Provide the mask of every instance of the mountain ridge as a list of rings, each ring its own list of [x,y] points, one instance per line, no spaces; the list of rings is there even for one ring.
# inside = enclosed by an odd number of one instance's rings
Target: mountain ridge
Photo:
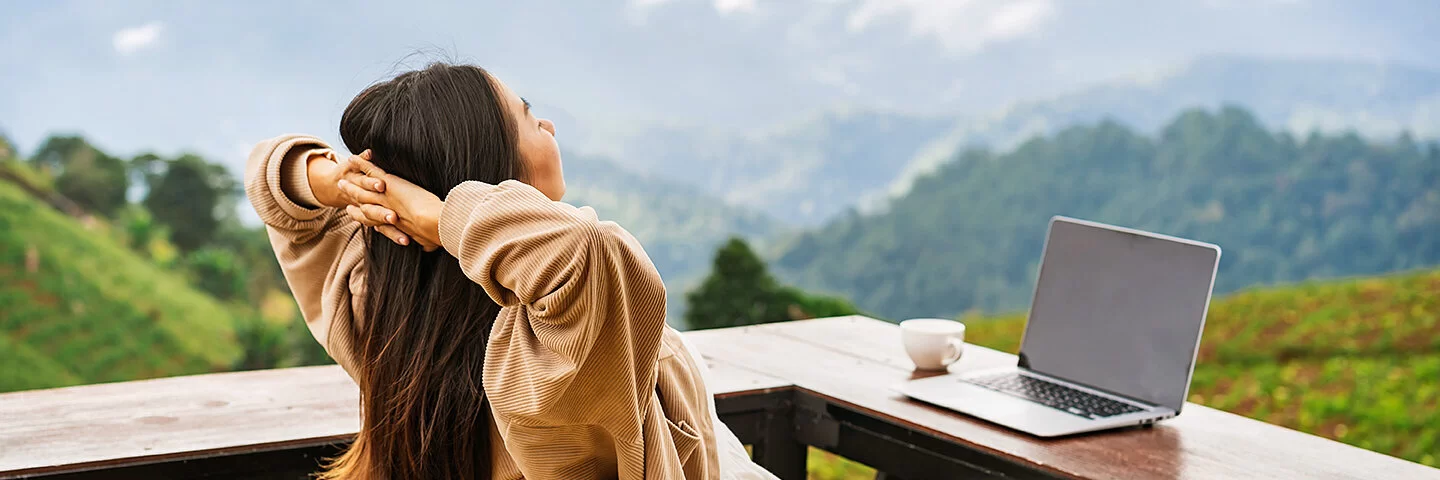
[[[1385,63],[1326,59],[1284,59],[1228,55],[1207,55],[1167,68],[1123,75],[1059,95],[1017,102],[1001,109],[948,115],[911,113],[872,107],[845,107],[803,115],[747,130],[676,126],[641,129],[604,140],[597,149],[627,169],[694,186],[731,203],[767,212],[791,226],[815,227],[852,207],[871,212],[907,189],[916,177],[933,170],[967,147],[984,146],[1004,151],[1036,135],[1052,134],[1072,125],[1111,119],[1143,132],[1153,132],[1185,108],[1243,105],[1264,123],[1293,132],[1321,131],[1330,134],[1354,129],[1370,138],[1392,137],[1405,130],[1418,140],[1440,138],[1440,71]],[[583,141],[577,151],[589,151]]]
[[[1216,111],[1193,109],[1178,115],[1156,135],[1144,135],[1112,120],[1070,127],[1050,136],[1035,137],[1002,154],[982,149],[967,149],[932,173],[918,178],[913,188],[880,212],[848,214],[795,236],[774,254],[776,274],[806,289],[849,297],[863,310],[894,318],[953,314],[973,308],[987,310],[1020,308],[1027,301],[1045,230],[1044,219],[1060,214],[1217,243],[1226,249],[1216,287],[1221,293],[1253,284],[1296,281],[1319,277],[1373,274],[1440,263],[1440,164],[1440,143],[1420,144],[1406,136],[1391,142],[1367,141],[1355,134],[1296,137],[1284,132],[1272,133],[1244,109],[1226,108]]]

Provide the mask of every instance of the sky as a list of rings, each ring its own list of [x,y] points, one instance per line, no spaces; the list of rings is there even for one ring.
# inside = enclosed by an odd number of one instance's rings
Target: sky
[[[343,106],[366,85],[435,57],[484,65],[557,122],[562,145],[583,150],[613,135],[644,135],[650,126],[673,125],[729,131],[764,129],[837,108],[862,108],[955,116],[1071,91],[1091,84],[1172,67],[1199,56],[1221,54],[1287,58],[1339,58],[1440,69],[1440,1],[1211,0],[1188,1],[1092,0],[561,0],[546,2],[196,2],[60,0],[7,5],[0,19],[0,129],[28,153],[49,133],[80,132],[108,151],[124,156],[152,150],[168,155],[191,149],[238,169],[251,144],[285,132],[309,132],[333,140]]]

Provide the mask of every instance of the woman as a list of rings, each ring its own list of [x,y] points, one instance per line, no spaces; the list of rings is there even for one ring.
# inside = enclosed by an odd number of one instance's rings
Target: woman
[[[312,334],[359,385],[363,425],[353,445],[324,472],[324,478],[403,479],[484,478],[504,479],[651,478],[666,479],[775,478],[748,460],[742,446],[715,415],[702,362],[679,333],[665,325],[665,288],[638,241],[616,224],[597,220],[594,210],[559,203],[566,190],[552,122],[534,117],[528,103],[479,67],[436,64],[366,88],[344,110],[340,131],[347,150],[364,154],[343,159],[317,138],[290,134],[263,142],[252,151],[247,172],[247,194],[269,230],[271,242]]]

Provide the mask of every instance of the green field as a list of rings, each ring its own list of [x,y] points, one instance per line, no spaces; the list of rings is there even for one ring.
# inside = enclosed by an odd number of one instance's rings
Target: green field
[[[34,199],[12,183],[0,180],[0,373],[0,392],[227,370],[243,355],[236,338],[232,313],[220,303],[191,287],[184,277],[163,269],[125,248],[103,222],[90,222],[88,227]]]

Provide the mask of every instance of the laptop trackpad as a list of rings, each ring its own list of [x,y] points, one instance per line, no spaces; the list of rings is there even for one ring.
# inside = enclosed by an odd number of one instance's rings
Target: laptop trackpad
[[[954,374],[908,382],[901,387],[902,393],[917,400],[954,410],[1039,436],[1057,436],[1084,430],[1093,420],[1064,412],[1017,397],[961,381]]]

